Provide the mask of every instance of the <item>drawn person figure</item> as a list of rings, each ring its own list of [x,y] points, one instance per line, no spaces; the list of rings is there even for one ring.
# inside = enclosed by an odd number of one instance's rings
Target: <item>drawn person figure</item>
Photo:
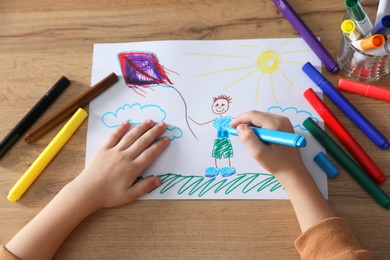
[[[229,110],[230,104],[232,101],[231,97],[226,95],[220,95],[213,98],[213,102],[211,108],[214,114],[218,115],[218,117],[206,122],[202,123],[197,122],[190,117],[188,118],[198,125],[203,125],[213,123],[213,125],[217,130],[217,135],[215,139],[212,152],[212,156],[215,160],[215,167],[209,167],[205,169],[205,177],[215,177],[220,173],[222,177],[227,177],[232,175],[236,173],[236,169],[231,166],[231,157],[233,157],[233,148],[229,136],[229,132],[222,131],[222,127],[229,126],[230,122],[235,118],[228,116],[223,115]],[[218,160],[221,160],[222,158],[227,159],[229,166],[220,168],[218,165]]]

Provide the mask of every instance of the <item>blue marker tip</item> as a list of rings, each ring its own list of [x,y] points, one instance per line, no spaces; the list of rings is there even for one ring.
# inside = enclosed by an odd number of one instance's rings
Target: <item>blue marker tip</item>
[[[307,143],[306,139],[304,138],[306,137],[301,136],[300,135],[296,141],[296,146],[299,147],[306,147]]]

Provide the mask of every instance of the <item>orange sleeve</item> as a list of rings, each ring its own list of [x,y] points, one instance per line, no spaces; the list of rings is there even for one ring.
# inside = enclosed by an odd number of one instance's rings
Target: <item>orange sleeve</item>
[[[324,259],[341,260],[346,259],[367,260],[376,259],[373,253],[362,248],[345,219],[338,217],[331,218],[326,219],[316,224],[310,228],[300,236],[299,236],[295,242],[295,246],[302,259]]]
[[[7,249],[5,246],[1,245],[0,248],[0,259],[3,260],[18,260],[20,259],[15,256],[9,251]]]

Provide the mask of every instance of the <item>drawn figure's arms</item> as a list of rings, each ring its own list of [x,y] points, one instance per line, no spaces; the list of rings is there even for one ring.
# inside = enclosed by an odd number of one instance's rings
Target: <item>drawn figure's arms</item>
[[[206,122],[200,123],[196,121],[192,118],[189,116],[187,117],[193,122],[198,125],[203,125],[211,123],[215,120],[213,119],[211,120]]]

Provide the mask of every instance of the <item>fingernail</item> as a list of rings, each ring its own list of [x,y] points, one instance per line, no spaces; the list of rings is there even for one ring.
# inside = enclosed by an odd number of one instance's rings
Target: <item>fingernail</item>
[[[244,132],[245,126],[244,124],[241,124],[236,127],[238,128],[236,128],[238,133],[242,133],[243,130]]]
[[[154,186],[156,186],[156,187],[161,185],[161,179],[157,177],[153,182]]]

